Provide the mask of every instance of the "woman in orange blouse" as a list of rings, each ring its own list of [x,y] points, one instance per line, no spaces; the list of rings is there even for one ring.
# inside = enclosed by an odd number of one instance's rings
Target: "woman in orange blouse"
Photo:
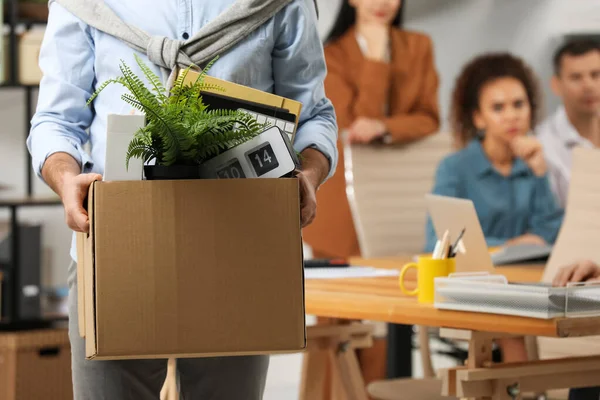
[[[360,254],[358,243],[346,195],[342,139],[342,133],[347,132],[350,143],[367,144],[375,142],[394,143],[405,143],[419,139],[436,132],[439,126],[439,115],[437,95],[438,79],[434,64],[432,43],[428,36],[399,29],[401,0],[344,0],[339,16],[325,47],[328,75],[325,82],[326,92],[335,107],[340,133],[338,144],[340,156],[335,174],[317,193],[318,215],[312,225],[306,228],[303,235],[306,242],[312,247],[315,257],[324,258],[350,257]]]

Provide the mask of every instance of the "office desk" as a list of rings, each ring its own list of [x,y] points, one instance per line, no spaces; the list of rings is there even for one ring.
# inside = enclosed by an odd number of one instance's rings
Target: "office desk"
[[[353,351],[365,343],[352,343],[353,336],[352,332],[343,333],[345,328],[357,330],[357,323],[347,325],[350,320],[372,320],[411,325],[420,325],[443,328],[442,333],[445,337],[469,341],[469,359],[466,366],[443,371],[444,394],[449,395],[475,398],[514,399],[506,392],[511,384],[511,392],[537,391],[555,388],[596,384],[600,371],[600,357],[530,362],[517,366],[506,364],[490,366],[492,341],[499,338],[526,335],[556,337],[590,336],[600,334],[600,317],[544,320],[489,314],[437,310],[432,306],[419,304],[415,298],[404,296],[397,287],[397,278],[380,278],[325,280],[306,280],[306,314],[333,318],[339,330],[331,336],[329,342],[321,340],[318,346],[311,346],[310,339],[304,364],[301,398],[307,400],[330,399],[331,383],[325,381],[329,375],[323,371],[324,360],[330,359],[341,384],[335,389],[344,391],[344,398],[360,400],[367,399],[358,364]],[[539,266],[501,267],[497,272],[503,274],[511,281],[539,281],[543,268]],[[382,268],[400,268],[409,260],[405,258],[376,260],[352,260],[353,264],[370,265]]]
[[[412,325],[388,323],[387,366],[388,378],[412,377],[412,338],[413,332]],[[530,282],[536,282],[540,280],[543,272],[543,265],[530,265],[501,267],[497,270],[511,281]],[[411,256],[404,257],[363,260],[358,257],[350,261],[355,265],[371,265],[375,267],[401,269],[404,264],[413,261]],[[371,288],[362,281],[351,281],[347,280],[344,282],[324,281],[320,283],[313,281],[307,283],[312,288],[325,287],[328,291],[335,290],[342,284],[342,288],[346,289],[353,284],[366,292],[370,292]],[[388,289],[393,293],[397,294],[398,287],[393,279],[388,279]],[[416,271],[412,268],[407,274],[407,280],[416,280]],[[379,290],[383,289],[379,286]]]

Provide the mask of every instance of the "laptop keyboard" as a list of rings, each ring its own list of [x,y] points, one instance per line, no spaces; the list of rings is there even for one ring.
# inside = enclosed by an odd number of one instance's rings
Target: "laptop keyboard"
[[[275,118],[270,116],[239,108],[241,109],[238,110],[250,115],[256,119],[259,124],[267,123],[271,126],[276,126],[282,131],[286,133],[292,143],[294,133],[296,129],[296,124],[280,119]]]

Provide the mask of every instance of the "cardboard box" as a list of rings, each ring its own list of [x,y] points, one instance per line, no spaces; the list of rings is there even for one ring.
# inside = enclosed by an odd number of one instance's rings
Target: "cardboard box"
[[[73,399],[71,372],[71,354],[67,330],[41,330],[35,331],[0,333],[0,400],[66,400]]]
[[[78,235],[79,331],[86,338],[86,355],[88,359],[162,358],[284,353],[302,351],[306,345],[303,268],[298,179],[250,179],[97,182],[90,187],[88,199],[90,234]]]

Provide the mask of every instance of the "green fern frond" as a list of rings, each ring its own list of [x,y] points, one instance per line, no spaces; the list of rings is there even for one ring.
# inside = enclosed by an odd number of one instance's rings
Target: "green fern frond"
[[[126,168],[129,169],[129,163],[131,158],[136,158],[141,159],[145,163],[157,157],[155,150],[151,146],[144,142],[143,138],[139,137],[134,137],[129,144],[126,156]]]
[[[116,79],[110,79],[102,83],[94,92],[91,96],[86,103],[86,106],[89,106],[98,96],[106,87],[113,83],[117,83],[121,84],[121,82],[118,78]]]
[[[171,90],[171,97],[174,98],[174,102],[178,103],[181,97],[181,94],[184,90],[184,82],[188,74],[192,67],[193,66],[189,66],[182,72],[181,72],[175,81]]]
[[[161,123],[164,129],[157,129],[157,133],[163,141],[164,149],[162,160],[164,165],[173,165],[193,146],[193,140],[185,128],[178,120],[178,116],[168,114],[163,112],[160,116],[157,122]]]
[[[226,92],[225,88],[217,84],[208,83],[202,82],[202,83],[198,85],[198,90],[203,91],[213,91],[211,90],[222,92]]]
[[[165,111],[152,92],[148,90],[139,77],[134,74],[129,67],[123,63],[121,69],[124,79],[126,80],[133,97],[125,97],[131,102],[134,97],[148,117],[153,119],[163,128],[157,130],[157,134],[159,134],[163,140],[166,149],[164,153],[163,158],[165,165],[170,165],[176,162],[177,158],[192,145],[191,139],[187,133],[178,132],[176,116],[163,112]],[[135,105],[135,101],[132,105]]]
[[[135,59],[139,67],[144,74],[146,78],[153,88],[160,103],[164,103],[167,98],[166,94],[166,90],[162,83],[162,81],[141,59],[137,54],[134,54]]]
[[[136,109],[140,111],[145,112],[146,108],[133,96],[127,93],[123,93],[121,97],[124,101]]]
[[[124,79],[127,83],[129,91],[133,94],[140,104],[141,104],[146,108],[154,108],[155,111],[160,105],[158,100],[156,96],[148,89],[140,78],[122,61],[120,68]]]
[[[196,81],[197,83],[203,82],[204,78],[208,73],[208,72],[216,62],[219,58],[219,56],[217,55],[203,68]]]
[[[195,81],[191,86],[192,91],[191,98],[200,98],[200,92],[203,90],[208,90],[211,88],[218,91],[226,91],[222,87],[212,84],[205,84],[204,80],[208,72],[213,65],[218,60],[219,56],[216,56],[200,71]],[[192,64],[189,68],[196,68],[198,67]]]

